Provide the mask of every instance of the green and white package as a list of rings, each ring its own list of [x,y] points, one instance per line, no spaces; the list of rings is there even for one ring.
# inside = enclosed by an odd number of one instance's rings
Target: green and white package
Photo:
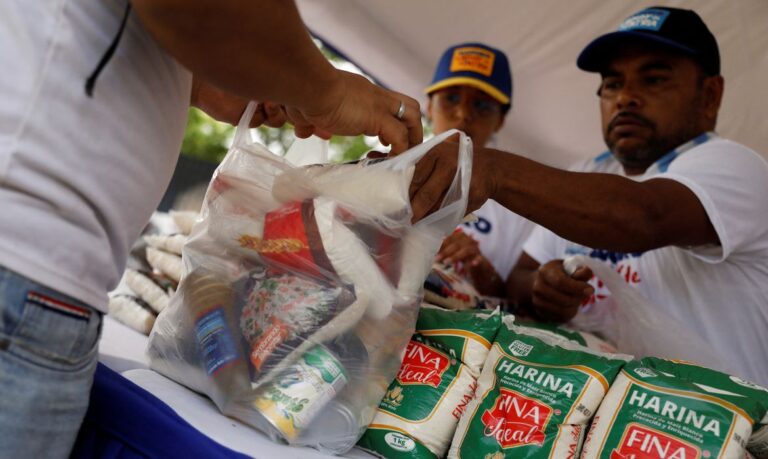
[[[746,456],[747,443],[756,425],[765,418],[768,407],[768,393],[761,387],[716,371],[691,364],[654,358],[647,358],[628,364],[619,374],[594,419],[585,443],[582,458],[630,459],[635,458],[660,459],[740,459]]]
[[[614,353],[618,352],[615,346],[591,333],[573,329],[560,325],[532,322],[521,323],[516,321],[516,325],[544,330],[563,336],[577,343],[590,349],[596,350],[601,352]]]
[[[501,323],[501,313],[499,309],[491,310],[472,310],[458,311],[448,310],[423,303],[419,313],[416,329],[416,333],[424,337],[427,343],[446,351],[453,357],[461,361],[475,377],[479,376],[484,362]]]
[[[390,385],[376,412],[374,419],[358,443],[360,447],[394,459],[442,458],[448,448],[456,426],[466,407],[474,397],[477,384],[467,367],[437,348],[413,340],[408,344],[401,367],[395,379]]]
[[[577,458],[586,427],[609,388],[611,382],[630,356],[600,353],[576,344],[565,338],[548,332],[516,326],[505,317],[484,366],[478,385],[477,395],[458,425],[448,457],[468,459],[492,457],[497,458]]]

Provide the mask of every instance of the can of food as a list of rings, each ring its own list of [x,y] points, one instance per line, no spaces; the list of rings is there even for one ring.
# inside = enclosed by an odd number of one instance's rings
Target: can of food
[[[275,378],[260,389],[256,395],[253,405],[268,422],[289,442],[294,442],[302,431],[307,427],[316,416],[342,389],[349,382],[349,374],[336,354],[324,345],[315,345]]]
[[[351,404],[348,400],[339,400],[338,398],[328,403],[322,410],[322,415],[317,417],[300,435],[296,443],[300,445],[304,445],[313,447],[324,453],[339,455],[346,453],[354,447],[364,427],[360,425],[360,421]]]

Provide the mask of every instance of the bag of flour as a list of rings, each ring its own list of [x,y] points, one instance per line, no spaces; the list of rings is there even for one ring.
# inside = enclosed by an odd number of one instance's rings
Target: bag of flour
[[[380,454],[388,458],[442,458],[447,450],[457,424],[467,405],[474,396],[476,381],[465,366],[454,358],[434,347],[412,340],[407,347],[401,367],[395,379],[389,387],[372,422],[358,444],[363,448]]]
[[[630,357],[593,351],[550,333],[514,325],[508,315],[500,328],[480,376],[475,400],[468,407],[457,428],[448,457],[469,459],[490,457],[497,458],[557,458],[578,457],[578,453],[587,424],[596,411],[614,378]]]
[[[551,332],[557,335],[562,336],[572,341],[588,348],[602,352],[613,353],[618,352],[615,346],[591,333],[572,329],[562,325],[558,325],[534,322],[517,322],[516,325],[524,327],[534,328]]]
[[[501,324],[501,314],[499,309],[491,310],[453,311],[447,310],[424,303],[420,309],[416,327],[417,334],[424,338],[427,343],[446,351],[453,357],[465,364],[474,376],[478,377],[492,343]]]
[[[740,459],[745,457],[747,444],[757,424],[763,421],[768,411],[768,392],[761,387],[716,371],[690,364],[653,358],[628,363],[616,379],[594,419],[585,443],[582,458],[595,458],[626,459],[637,458],[657,459],[672,458],[705,458]]]

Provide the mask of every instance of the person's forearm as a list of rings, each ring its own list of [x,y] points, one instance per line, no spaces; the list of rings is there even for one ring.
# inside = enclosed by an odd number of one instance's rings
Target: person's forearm
[[[528,311],[531,304],[533,279],[536,269],[523,268],[519,267],[515,267],[511,272],[506,282],[506,296],[511,306],[513,311],[521,310]]]
[[[470,270],[470,276],[475,287],[480,294],[490,296],[502,298],[506,296],[506,290],[504,282],[498,274],[493,266],[485,259],[482,265]]]
[[[197,0],[133,0],[134,8],[144,25],[158,42],[196,76],[232,93],[248,99],[266,100],[313,110],[312,103],[321,101],[319,94],[333,89],[337,81],[336,73],[311,40],[293,2],[289,0],[220,0],[216,2]]]
[[[547,228],[566,239],[590,247],[627,252],[648,250],[671,244],[700,244],[712,241],[714,233],[703,210],[692,193],[681,185],[668,180],[658,181],[652,185],[609,174],[567,172],[540,164],[522,157],[495,150],[482,150],[477,156],[488,162],[484,170],[493,171],[493,189],[491,198],[513,211]],[[669,202],[681,195],[686,199],[688,211],[695,218],[687,219],[675,214]]]

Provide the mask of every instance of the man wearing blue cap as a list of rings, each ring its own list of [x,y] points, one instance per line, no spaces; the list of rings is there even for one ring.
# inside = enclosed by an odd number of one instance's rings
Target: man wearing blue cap
[[[512,78],[507,57],[502,51],[481,43],[463,43],[447,48],[438,63],[432,82],[425,91],[429,95],[427,114],[436,135],[455,128],[464,131],[477,147],[485,147],[494,133],[501,129],[506,115],[511,106],[512,88]],[[438,255],[438,260],[461,263],[475,286],[481,294],[505,297],[504,281],[522,252],[522,244],[533,229],[532,222],[506,209],[494,201],[490,200],[475,212],[477,221],[466,223],[445,240]]]
[[[475,158],[469,210],[490,198],[541,225],[526,243],[523,256],[508,280],[511,299],[537,319],[560,322],[584,316],[582,305],[608,305],[611,293],[590,282],[593,274],[585,267],[568,276],[561,259],[576,253],[599,259],[621,272],[624,278],[657,308],[659,316],[671,318],[683,327],[681,335],[701,337],[712,350],[698,362],[768,385],[768,333],[768,162],[748,148],[714,134],[724,86],[717,42],[700,17],[693,11],[653,6],[625,19],[618,31],[601,36],[587,46],[576,61],[579,68],[602,76],[598,90],[604,139],[610,150],[565,172],[510,154],[485,148]],[[450,180],[454,146],[444,142],[419,165],[412,184],[413,208],[417,218],[433,209]],[[640,330],[652,342],[658,331],[648,327]],[[686,349],[668,349],[669,355],[679,354]]]

